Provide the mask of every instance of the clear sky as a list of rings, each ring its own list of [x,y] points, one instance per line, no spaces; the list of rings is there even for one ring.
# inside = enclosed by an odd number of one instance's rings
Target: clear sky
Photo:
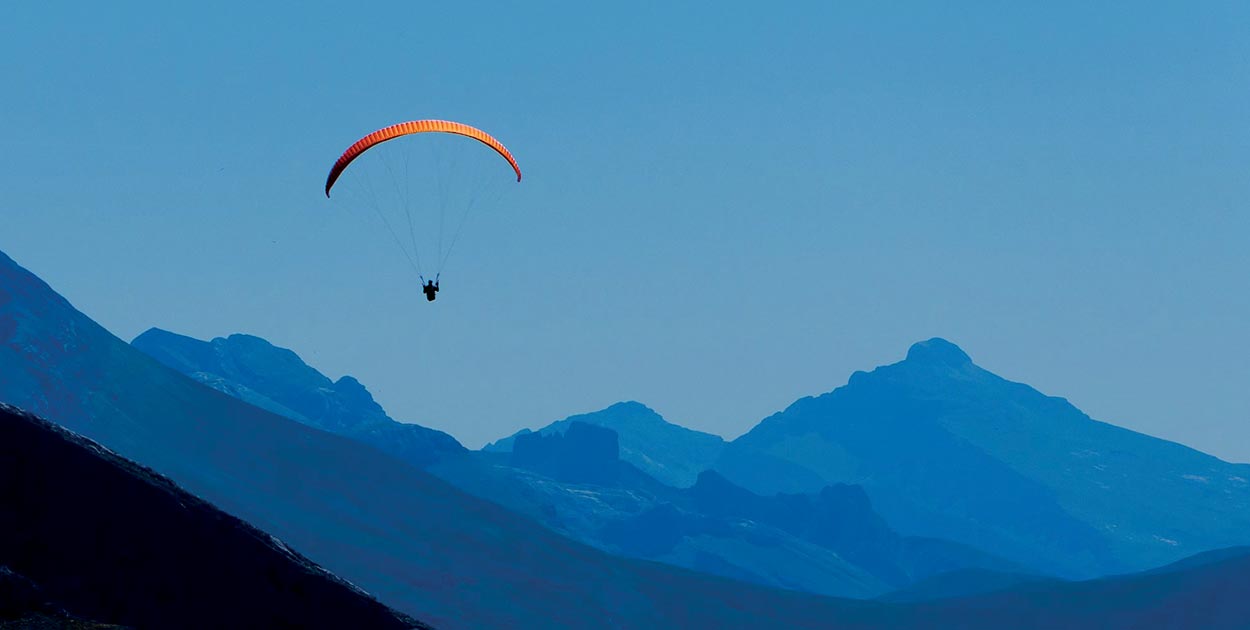
[[[990,370],[1069,399],[1096,418],[1189,444],[1232,460],[1250,461],[1250,6],[1234,2],[547,2],[323,3],[5,3],[0,6],[1,248],[126,340],[153,325],[202,338],[247,331],[293,349],[331,377],[350,373],[366,384],[394,417],[446,430],[470,446],[622,399],[642,400],[678,423],[732,437],[799,397],[842,386],[851,372],[900,359],[910,343],[933,336],[950,338]],[[513,149],[526,175],[497,210],[472,224],[432,306],[421,297],[401,256],[378,226],[325,201],[321,188],[330,163],[357,135],[399,120],[442,117],[487,127]]]

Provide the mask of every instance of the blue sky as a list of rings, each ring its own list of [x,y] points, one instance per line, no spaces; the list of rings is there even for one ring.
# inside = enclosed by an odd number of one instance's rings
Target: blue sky
[[[127,340],[152,325],[203,338],[248,331],[294,349],[323,372],[358,376],[395,417],[446,430],[471,445],[626,398],[644,401],[674,421],[733,437],[794,399],[843,385],[851,372],[900,359],[912,341],[949,337],[990,370],[1069,399],[1097,418],[1189,444],[1232,460],[1250,461],[1250,290],[1250,5],[1241,2],[1169,3],[788,3],[783,7],[723,1],[670,3],[381,3],[355,10],[344,3],[103,5],[46,3],[0,7],[3,229],[0,247],[108,328]],[[401,255],[378,226],[323,199],[321,187],[332,160],[357,136],[391,122],[434,116],[489,128],[514,151],[527,177],[490,214],[475,218],[448,269],[438,303],[425,304]]]

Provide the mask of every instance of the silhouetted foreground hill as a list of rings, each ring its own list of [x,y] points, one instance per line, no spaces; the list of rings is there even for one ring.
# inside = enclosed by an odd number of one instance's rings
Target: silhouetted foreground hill
[[[86,439],[12,407],[0,405],[0,563],[36,584],[39,592],[76,615],[142,628],[399,628],[428,627],[386,607],[358,589],[305,559],[276,539],[175,486],[173,482]],[[49,616],[56,611],[34,610]]]
[[[0,566],[0,630],[123,630],[125,626],[99,623],[74,616],[67,612],[64,606],[54,601],[35,584],[7,567]]]

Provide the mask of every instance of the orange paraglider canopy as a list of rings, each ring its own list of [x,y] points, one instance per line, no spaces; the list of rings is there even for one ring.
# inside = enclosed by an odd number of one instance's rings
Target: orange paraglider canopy
[[[507,160],[516,174],[518,183],[521,180],[521,171],[511,153],[496,139],[482,130],[460,123],[441,120],[416,120],[389,126],[370,133],[353,144],[340,156],[331,169],[325,185],[325,193],[329,198],[331,188],[350,163],[370,148],[381,143],[407,135],[429,132],[437,132],[455,134],[475,139],[491,148]]]

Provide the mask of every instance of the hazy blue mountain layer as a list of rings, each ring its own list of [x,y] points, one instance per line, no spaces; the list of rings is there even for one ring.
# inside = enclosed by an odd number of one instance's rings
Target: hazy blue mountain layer
[[[206,342],[154,328],[135,338],[131,345],[166,365],[222,392],[261,408],[329,432],[352,437],[418,466],[425,466],[444,457],[461,453],[465,450],[451,435],[417,425],[397,422],[391,419],[357,380],[347,375],[334,382],[306,364],[293,351],[276,347],[257,337],[246,335],[234,335]]]
[[[507,448],[487,453],[440,452],[436,455],[386,444],[386,436],[356,434],[353,427],[393,424],[363,387],[352,381],[364,405],[327,404],[335,394],[331,381],[304,363],[294,352],[242,334],[208,343],[153,329],[131,342],[137,348],[219,390],[330,431],[367,442],[418,465],[468,491],[528,515],[571,538],[614,553],[653,560],[759,584],[837,596],[873,597],[942,571],[962,568],[1007,569],[1016,566],[960,545],[937,540],[901,537],[892,531],[864,500],[836,503],[816,501],[820,510],[811,512],[803,497],[738,501],[746,491],[719,501],[707,486],[720,476],[698,477],[697,493],[679,491],[656,481],[627,460],[614,426],[629,433],[639,445],[632,452],[661,451],[643,443],[649,434],[655,440],[703,435],[670,424],[640,403],[623,403],[553,424],[547,431],[521,433],[507,440]],[[785,500],[787,508],[769,511],[767,505]],[[379,420],[356,420],[350,416],[354,408],[363,416]],[[307,420],[328,415],[337,419],[332,422]],[[740,504],[764,509],[734,510]],[[850,533],[872,534],[860,539]],[[416,425],[399,425],[423,432]]]
[[[620,457],[665,484],[677,487],[688,487],[694,483],[699,473],[712,467],[726,444],[721,437],[693,430],[668,422],[653,410],[640,403],[631,401],[618,403],[600,411],[572,416],[547,426],[535,432],[547,435],[564,432],[574,421],[610,428],[619,435]],[[527,429],[489,444],[482,450],[504,452],[510,451],[517,437],[532,432]]]
[[[1242,548],[1206,554],[1166,567],[1143,573],[1077,582],[1054,580],[1027,581],[996,592],[979,595],[941,599],[894,609],[907,611],[894,619],[899,627],[986,629],[992,628],[1090,630],[1111,629],[1190,630],[1236,630],[1250,627],[1250,583],[1245,578],[1250,572],[1250,549]]]
[[[1186,447],[1093,420],[1062,399],[1043,395],[1027,385],[1007,381],[975,365],[963,351],[947,341],[936,339],[914,345],[903,362],[853,374],[847,385],[822,396],[801,399],[728,445],[715,467],[728,478],[758,493],[811,492],[834,482],[861,484],[886,520],[904,533],[956,540],[1058,575],[1081,577],[1157,566],[1200,551],[1250,542],[1250,465],[1231,464]]]
[[[528,484],[527,500],[536,502],[541,509],[526,508],[539,519],[577,539],[611,551],[764,584],[839,596],[871,597],[944,571],[969,568],[1011,570],[1019,567],[968,547],[944,541],[900,536],[875,512],[861,488],[843,485],[830,486],[815,494],[761,497],[732,484],[715,472],[705,471],[691,488],[679,489],[660,484],[617,457],[614,431],[574,420],[563,433],[519,435],[507,466],[533,474],[514,474],[514,479]]]

